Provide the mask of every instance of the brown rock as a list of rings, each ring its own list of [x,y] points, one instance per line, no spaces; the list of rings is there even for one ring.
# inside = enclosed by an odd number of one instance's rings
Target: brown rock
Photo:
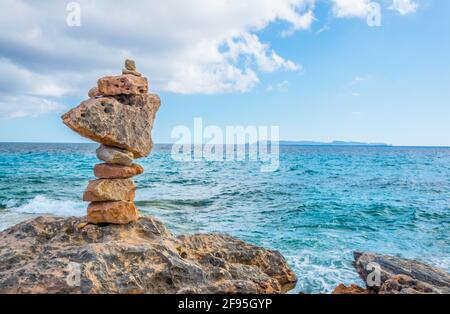
[[[128,106],[140,108],[144,108],[148,106],[148,101],[152,101],[151,97],[157,98],[158,102],[160,100],[159,99],[157,95],[151,95],[146,94],[148,95],[120,95],[112,96],[110,97],[115,99],[122,104]]]
[[[269,250],[246,243],[232,237],[218,234],[207,234],[175,237],[160,221],[151,217],[142,217],[135,223],[124,225],[99,225],[90,224],[81,229],[77,227],[85,218],[39,217],[12,227],[0,233],[0,293],[46,294],[51,293],[113,294],[142,293],[146,294],[195,292],[212,293],[280,293],[287,290],[295,284],[296,279],[282,255],[276,251]],[[70,280],[75,270],[79,270],[79,281]]]
[[[110,97],[105,97],[85,100],[77,107],[71,110],[62,116],[63,121],[66,125],[79,134],[92,140],[106,145],[122,148],[133,153],[135,158],[148,156],[151,151],[153,144],[151,138],[151,131],[156,114],[160,106],[160,100],[158,96],[151,94],[147,94],[139,97],[131,97],[137,100],[136,105],[125,105]]]
[[[127,74],[127,75],[114,76],[110,76],[102,78],[98,80],[98,89],[101,94],[105,96],[112,96],[124,94],[127,95],[142,95],[148,93],[148,82],[147,78]]]
[[[132,71],[136,71],[136,68],[135,61],[131,59],[126,59],[125,62],[125,69]]]
[[[109,164],[116,164],[120,165],[131,166],[133,162],[133,153],[119,148],[103,145],[101,145],[96,151],[97,158]]]
[[[371,290],[360,287],[354,284],[353,284],[349,286],[348,287],[343,284],[341,284],[335,288],[332,293],[333,294],[371,294],[375,293],[371,291]]]
[[[259,269],[269,277],[276,280],[273,282],[266,282],[265,286],[265,293],[271,293],[286,292],[294,288],[297,280],[296,276],[292,270],[286,266],[286,262],[282,256],[276,251],[262,249],[233,238],[229,236],[217,234],[205,235],[182,235],[178,237],[183,243],[183,246],[178,249],[181,255],[188,259],[199,260],[206,264],[214,265],[226,269],[226,268],[231,272],[235,271],[241,273],[242,279],[247,278],[252,278],[255,274],[252,270],[253,267]],[[218,289],[217,293],[239,293],[234,284],[229,287],[224,286]],[[198,289],[189,289],[182,292],[186,293],[204,293],[208,291],[200,288]]]
[[[114,201],[112,202],[94,202],[89,204],[87,211],[88,212],[87,219],[88,222],[94,224],[101,224],[105,223],[114,224],[126,224],[137,221],[139,217],[138,209],[136,207],[133,202]]]
[[[94,173],[97,178],[107,179],[122,178],[130,178],[137,175],[144,173],[144,168],[137,164],[133,164],[130,166],[126,166],[103,164],[98,164],[94,166]]]
[[[88,97],[91,98],[95,98],[103,96],[99,93],[99,92],[97,87],[94,87],[90,89],[88,93]]]
[[[124,75],[132,75],[140,77],[142,76],[142,74],[136,71],[124,69],[122,71],[123,76]]]
[[[433,286],[424,282],[414,279],[409,276],[403,275],[395,275],[384,282],[380,288],[378,293],[381,294],[442,294],[445,292],[441,289]]]
[[[375,285],[367,287],[376,291],[380,290],[383,284],[395,276],[400,275],[405,275],[415,281],[409,281],[405,279],[407,277],[399,277],[391,281],[390,286],[399,286],[404,285],[397,279],[401,278],[405,284],[408,282],[414,286],[419,282],[433,287],[433,293],[439,291],[442,293],[450,293],[450,274],[443,270],[423,263],[418,261],[373,253],[365,253],[355,252],[354,255],[355,260],[353,264],[362,279],[367,283],[368,276],[377,275],[373,272],[378,272],[379,285]]]
[[[99,179],[90,181],[86,190],[83,196],[83,201],[93,202],[112,201],[134,201],[136,187],[133,181],[129,179]]]

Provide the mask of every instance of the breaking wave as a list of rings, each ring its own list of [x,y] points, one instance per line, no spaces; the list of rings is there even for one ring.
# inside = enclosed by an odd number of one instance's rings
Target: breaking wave
[[[81,201],[63,200],[50,199],[43,195],[39,195],[23,203],[17,200],[10,200],[2,202],[5,206],[7,211],[12,213],[21,214],[49,215],[70,216],[81,216],[85,215],[86,209],[86,204]]]

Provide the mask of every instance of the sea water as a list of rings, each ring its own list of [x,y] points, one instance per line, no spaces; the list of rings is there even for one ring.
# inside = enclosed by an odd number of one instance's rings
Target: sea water
[[[329,292],[340,283],[363,285],[351,264],[354,251],[368,251],[416,259],[450,271],[450,148],[380,147],[284,146],[280,147],[280,168],[274,173],[261,173],[259,163],[247,161],[214,162],[208,161],[178,162],[172,159],[170,145],[157,145],[150,156],[138,161],[147,170],[135,180],[138,186],[136,202],[142,213],[158,216],[175,234],[215,232],[227,233],[254,244],[280,251],[297,274],[298,284],[294,292],[303,291],[309,293]],[[94,179],[92,169],[98,161],[95,156],[96,144],[14,144],[2,143],[0,147],[0,230],[39,215],[85,216],[87,204],[80,201],[88,180]]]

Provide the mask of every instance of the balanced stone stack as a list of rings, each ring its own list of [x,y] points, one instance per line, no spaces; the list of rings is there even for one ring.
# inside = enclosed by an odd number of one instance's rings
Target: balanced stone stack
[[[89,223],[99,224],[104,223],[125,224],[139,220],[139,214],[134,202],[136,186],[131,178],[144,172],[143,166],[133,163],[134,159],[148,156],[152,149],[151,131],[156,114],[160,106],[160,100],[157,95],[148,93],[148,80],[139,73],[136,69],[134,61],[126,60],[122,75],[105,77],[98,80],[98,86],[91,89],[88,94],[90,98],[62,116],[63,122],[70,128],[81,135],[101,144],[96,153],[98,158],[104,162],[94,166],[94,174],[98,179],[90,181],[83,197],[84,201],[91,202],[88,207],[87,219]]]

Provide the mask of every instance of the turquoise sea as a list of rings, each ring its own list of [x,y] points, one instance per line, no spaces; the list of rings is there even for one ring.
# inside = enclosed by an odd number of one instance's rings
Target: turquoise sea
[[[261,173],[258,163],[246,161],[226,162],[177,162],[171,159],[170,145],[157,145],[150,157],[140,160],[147,172],[137,178],[137,204],[143,213],[160,217],[174,233],[224,232],[258,245],[279,250],[286,257],[298,276],[299,281],[295,291],[316,292],[329,292],[339,283],[361,283],[351,264],[353,251],[358,250],[382,253],[417,259],[450,271],[450,148],[378,147],[284,146],[280,147],[280,169],[272,173]],[[96,144],[4,144],[0,145],[0,230],[38,215],[85,215],[86,205],[80,199],[88,180],[93,179],[92,166],[99,161],[95,157]]]

